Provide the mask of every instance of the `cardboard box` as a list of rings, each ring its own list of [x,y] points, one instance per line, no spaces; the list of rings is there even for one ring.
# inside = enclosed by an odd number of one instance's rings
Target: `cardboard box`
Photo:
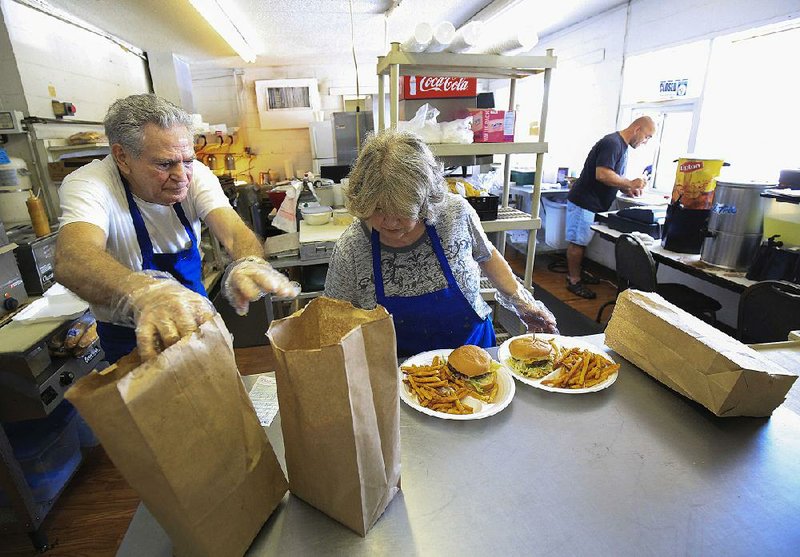
[[[769,416],[783,401],[796,379],[788,370],[767,359],[757,351],[671,304],[657,294],[627,289],[619,295],[610,321],[605,332],[605,343],[621,356],[673,390],[701,404],[719,417],[742,416]]]
[[[55,182],[60,182],[69,174],[75,170],[91,162],[96,159],[103,159],[106,155],[75,157],[61,160],[53,163],[48,163],[48,172],[51,179]]]
[[[474,142],[479,143],[489,143],[514,142],[515,112],[492,109],[475,109],[469,111],[472,115],[472,129],[474,136]]]
[[[471,77],[425,76],[403,76],[400,96],[400,100],[438,98],[477,97],[477,78]]]

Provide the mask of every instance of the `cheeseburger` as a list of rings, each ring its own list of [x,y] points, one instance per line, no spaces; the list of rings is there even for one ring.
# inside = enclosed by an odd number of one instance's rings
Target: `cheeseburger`
[[[448,366],[450,370],[457,378],[461,379],[473,390],[479,394],[488,395],[495,386],[497,379],[491,356],[483,349],[474,345],[465,345],[453,350],[448,359]]]
[[[522,376],[534,379],[542,378],[553,371],[553,364],[551,355],[552,349],[550,343],[545,340],[537,339],[532,336],[522,336],[511,341],[509,345],[509,350],[511,357],[509,363],[513,370]]]

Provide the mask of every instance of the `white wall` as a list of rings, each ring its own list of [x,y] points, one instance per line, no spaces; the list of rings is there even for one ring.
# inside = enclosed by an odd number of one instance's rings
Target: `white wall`
[[[12,48],[12,44],[5,22],[5,18],[2,9],[0,11],[0,107],[6,110],[18,110],[27,113],[27,104],[25,98],[21,80]]]
[[[657,0],[634,0],[631,4],[631,13],[626,52],[626,56],[654,50],[667,46],[728,34],[800,16],[800,2],[796,0],[705,0],[672,0],[668,2]]]
[[[102,120],[110,103],[117,98],[148,91],[143,60],[106,39],[9,0],[0,0],[0,4],[24,91],[29,116],[53,117],[51,99],[72,102],[77,108],[76,118],[84,120]],[[55,92],[55,98],[51,94],[51,86]]]
[[[545,180],[554,176],[558,166],[567,166],[579,173],[589,149],[600,137],[616,129],[623,57],[634,55],[705,38],[711,38],[780,21],[800,17],[800,2],[796,0],[766,0],[759,2],[744,0],[675,0],[669,3],[658,0],[632,0],[628,16],[628,5],[613,9],[556,33],[543,37],[533,54],[543,54],[546,48],[554,48],[559,67],[553,72],[550,109],[546,138],[550,145],[550,152],[545,158]]]

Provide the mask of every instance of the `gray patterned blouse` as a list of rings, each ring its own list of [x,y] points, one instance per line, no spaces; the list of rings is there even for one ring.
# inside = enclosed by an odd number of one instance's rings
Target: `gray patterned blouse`
[[[485,319],[490,313],[490,308],[481,297],[479,284],[481,272],[479,264],[491,258],[492,246],[483,230],[476,212],[463,197],[448,193],[445,200],[439,208],[439,214],[435,227],[453,274],[460,289],[480,317]],[[356,220],[339,238],[332,253],[325,284],[325,296],[346,300],[363,309],[374,309],[376,300],[372,263],[370,232],[364,223]],[[447,283],[432,247],[431,241],[427,233],[412,245],[400,248],[381,245],[381,262],[386,296],[408,297],[429,293],[445,288]]]

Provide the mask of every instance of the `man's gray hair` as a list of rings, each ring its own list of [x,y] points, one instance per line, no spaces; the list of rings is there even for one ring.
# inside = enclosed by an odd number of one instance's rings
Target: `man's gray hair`
[[[146,124],[151,123],[163,129],[170,129],[177,126],[185,126],[191,135],[193,129],[191,117],[187,112],[170,102],[154,94],[138,94],[116,100],[109,108],[104,120],[105,132],[110,145],[119,144],[138,158],[143,150],[144,128]]]
[[[351,214],[360,219],[369,218],[377,208],[392,216],[426,220],[431,223],[435,222],[439,205],[443,202],[447,191],[441,166],[428,147],[416,134],[388,129],[368,137],[349,176],[349,182],[346,192],[346,206]]]

